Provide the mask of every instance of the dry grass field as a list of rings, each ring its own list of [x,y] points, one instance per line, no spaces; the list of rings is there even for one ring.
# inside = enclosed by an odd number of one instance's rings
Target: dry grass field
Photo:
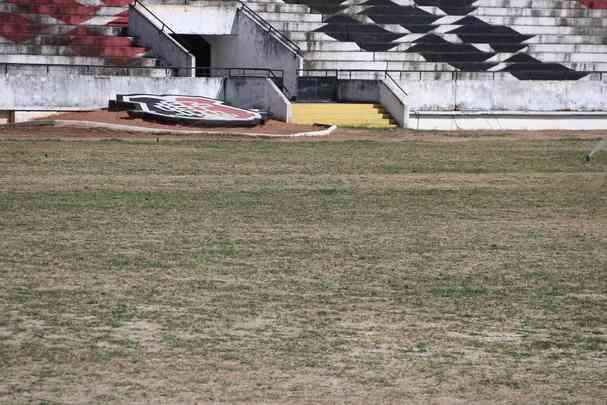
[[[0,143],[0,403],[13,404],[344,404],[607,404],[607,150],[585,164],[583,157],[597,141],[587,138],[515,139],[505,134],[484,138],[474,135],[401,137],[387,133],[373,138],[324,141],[279,141],[234,139],[66,141],[4,138]]]

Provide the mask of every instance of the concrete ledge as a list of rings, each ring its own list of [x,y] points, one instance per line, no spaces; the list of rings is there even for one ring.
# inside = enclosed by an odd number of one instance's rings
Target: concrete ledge
[[[541,112],[507,111],[485,112],[467,111],[411,111],[409,119],[409,128],[420,130],[603,130],[607,129],[607,111],[603,112]]]
[[[409,115],[407,101],[407,95],[399,89],[390,81],[386,79],[384,79],[378,82],[379,86],[379,100],[381,104],[391,115],[401,128],[407,128],[408,126]]]
[[[322,130],[291,134],[272,134],[241,132],[235,132],[216,130],[177,130],[154,128],[89,121],[63,120],[40,120],[11,124],[0,125],[0,128],[20,128],[50,126],[55,127],[90,129],[103,129],[115,131],[132,132],[136,132],[144,134],[165,135],[173,134],[178,135],[226,135],[243,136],[261,138],[280,138],[311,137],[328,136],[338,128],[334,125]]]

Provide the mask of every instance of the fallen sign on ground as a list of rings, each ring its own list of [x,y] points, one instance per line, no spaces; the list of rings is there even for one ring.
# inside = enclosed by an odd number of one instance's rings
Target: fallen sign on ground
[[[265,123],[269,113],[230,106],[225,104],[221,100],[197,96],[175,95],[130,94],[126,95],[117,95],[116,100],[111,100],[109,104],[109,111],[127,111],[128,115],[132,117],[187,126],[254,126]]]

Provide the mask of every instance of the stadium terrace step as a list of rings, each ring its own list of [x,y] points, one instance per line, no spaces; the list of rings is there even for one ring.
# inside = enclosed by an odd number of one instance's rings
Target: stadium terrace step
[[[327,61],[323,60],[307,61],[304,60],[304,70],[361,70],[359,69],[382,71],[386,70],[414,72],[419,71],[427,72],[428,71],[446,72],[453,71],[468,71],[472,72],[487,71],[500,71],[511,68],[527,68],[536,71],[569,71],[592,72],[607,72],[607,63],[550,63],[520,62],[513,56],[514,61],[508,62],[495,63],[485,62],[436,62],[426,61],[412,62],[408,61],[384,62],[380,62],[338,61]],[[565,77],[562,73],[554,76]],[[580,78],[584,76],[581,72]]]
[[[335,70],[364,69],[419,71],[435,77],[453,77],[450,72],[457,71],[469,72],[470,76],[511,74],[513,78],[529,80],[578,80],[587,77],[586,72],[603,71],[607,66],[607,10],[588,9],[575,0],[379,0],[345,2],[338,0],[267,0],[263,1],[248,1],[249,6],[299,45],[304,53],[304,69],[331,69]]]
[[[535,43],[544,44],[582,44],[586,45],[599,44],[607,44],[607,35],[603,36],[589,35],[551,35],[536,35],[519,42],[513,42],[505,40],[499,42],[504,43],[531,44]],[[436,37],[441,38],[448,42],[457,43],[464,43],[460,36],[456,34],[434,32],[431,37],[427,35],[414,33],[403,35],[389,42],[390,45],[395,44],[414,42],[417,43],[426,43],[434,41]],[[287,35],[290,39],[299,43],[304,42],[344,43],[357,45],[354,41],[341,41],[328,35],[323,32],[314,32],[310,33],[300,32],[289,32]],[[491,43],[497,40],[499,36],[476,34],[466,34],[467,43],[474,44]],[[377,37],[364,43],[373,45],[385,44],[386,42]]]
[[[126,36],[128,21],[128,6],[133,0],[0,0],[0,64],[15,64],[26,71],[34,71],[59,73],[63,72],[89,74],[106,74],[166,77],[172,75],[170,71],[163,69],[148,69],[157,65],[158,61],[149,55],[147,49],[135,46],[135,38]],[[12,70],[11,65],[4,65],[4,71]],[[89,66],[102,66],[93,68]]]
[[[19,37],[25,37],[25,40],[30,39],[38,35],[70,35],[85,30],[89,35],[102,36],[119,36],[126,32],[123,28],[107,26],[71,25],[60,24],[40,26],[21,21],[14,21],[0,25],[0,36],[12,40],[14,36]]]
[[[77,3],[73,5],[64,6],[55,4],[42,5],[32,4],[23,4],[19,5],[11,3],[0,3],[0,12],[7,13],[43,14],[54,15],[71,15],[91,17],[96,16],[108,16],[112,17],[120,14],[125,11],[125,7],[106,7],[96,8]]]
[[[588,7],[592,9],[607,9],[607,1],[595,0],[581,0],[581,3]]]
[[[107,58],[137,58],[146,56],[146,49],[144,48],[129,46],[120,46],[78,45],[73,44],[68,46],[62,45],[24,45],[6,44],[0,43],[0,55],[21,55],[23,54],[57,56],[87,56]]]
[[[116,16],[100,16],[95,14],[91,15],[77,14],[55,14],[51,15],[49,14],[27,13],[18,12],[20,13],[13,13],[10,15],[17,15],[28,20],[31,25],[52,25],[57,24],[76,25],[85,24],[89,26],[106,26],[119,18]],[[3,20],[2,16],[6,16],[6,12],[0,15],[0,22],[4,21]]]
[[[586,44],[582,41],[573,41],[570,43],[565,43],[556,39],[552,42],[546,41],[543,43],[527,42],[523,44],[529,52],[572,52],[595,53],[603,53],[607,52],[607,40],[602,44],[591,45]],[[295,42],[303,52],[309,52],[313,51],[344,52],[363,51],[356,43],[350,42],[338,42],[334,40],[326,41],[297,41]],[[390,51],[405,52],[413,46],[420,43],[424,43],[423,41],[413,42],[414,41],[404,42],[395,42],[395,46]],[[487,49],[488,42],[483,43],[479,41],[472,44],[480,49]],[[512,43],[503,45],[516,46],[521,44]]]
[[[66,6],[64,7],[84,5],[92,7],[127,7],[135,1],[133,0],[0,0],[0,3],[7,3],[19,5],[34,5],[57,6]]]
[[[392,118],[385,111],[381,105],[373,104],[331,103],[295,103],[293,106],[293,123],[309,125],[316,124],[330,124],[345,127],[389,128],[397,128],[398,126]]]
[[[516,24],[527,21],[513,20],[509,22],[494,24],[488,22],[484,24],[478,19],[474,19],[472,24],[464,24],[464,21],[455,21],[451,24],[432,25],[424,24],[409,24],[405,27],[398,24],[387,24],[367,22],[360,22],[345,16],[336,16],[321,22],[301,22],[268,20],[274,27],[282,31],[295,31],[308,32],[320,30],[331,35],[346,37],[360,35],[365,35],[370,38],[383,36],[387,38],[391,36],[399,37],[399,34],[427,32],[449,30],[455,30],[465,27],[470,31],[480,33],[487,32],[489,26],[494,25],[507,26],[519,34],[528,35],[548,34],[557,35],[583,34],[588,35],[602,34],[607,36],[607,25],[597,25],[579,24],[574,26],[549,24],[543,25]]]
[[[69,34],[71,35],[38,35],[27,41],[27,45],[46,45],[65,46],[82,45],[110,47],[127,47],[133,45],[134,41],[133,37],[102,36]],[[7,39],[0,37],[0,44],[13,44],[15,43]]]
[[[45,65],[41,64],[23,65],[18,64],[4,65],[0,62],[0,72],[8,74],[26,74],[49,75],[65,75],[69,74],[88,75],[119,76],[132,76],[143,77],[164,78],[171,77],[175,74],[171,69],[136,67],[103,66],[99,65],[90,66],[70,65]]]
[[[320,51],[304,52],[304,59],[308,59],[318,61],[340,61],[363,62],[424,62],[428,61],[441,62],[447,62],[452,64],[472,62],[483,62],[492,63],[507,62],[514,54],[489,52],[436,52],[429,50],[422,53],[417,53],[413,51],[391,52],[368,52],[360,51],[342,52]],[[607,63],[607,53],[557,52],[535,52],[535,55],[544,62],[561,63],[584,63],[588,62]]]
[[[590,15],[564,16],[560,12],[558,16],[520,15],[513,16],[500,14],[496,15],[481,14],[478,10],[474,13],[470,13],[470,15],[480,16],[476,23],[479,24],[487,23],[495,25],[564,26],[585,26],[594,28],[607,27],[607,15],[588,16]],[[286,13],[272,13],[262,13],[262,15],[265,19],[273,23],[285,22],[298,23],[322,23],[325,21],[321,15],[317,14],[307,14],[302,16],[298,14]],[[388,24],[399,24],[408,23],[415,31],[416,25],[425,26],[428,24],[422,24],[416,23],[419,19],[418,15],[404,14],[395,15],[389,13],[389,10],[383,11],[374,9],[373,18],[377,20],[384,20]],[[440,19],[432,23],[436,25],[441,23]],[[448,23],[449,18],[443,17],[445,23]],[[581,13],[585,10],[573,10]],[[484,9],[485,12],[493,9]]]
[[[68,65],[101,66],[140,67],[156,67],[156,58],[110,57],[84,56],[45,55],[35,54],[0,54],[0,64],[29,64],[52,65]]]

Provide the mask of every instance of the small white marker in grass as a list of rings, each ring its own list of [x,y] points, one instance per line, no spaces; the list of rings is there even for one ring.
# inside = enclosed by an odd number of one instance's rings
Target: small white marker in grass
[[[605,139],[601,141],[592,149],[592,151],[586,155],[586,161],[589,162],[594,154],[603,149],[606,147],[607,147],[607,139]]]

